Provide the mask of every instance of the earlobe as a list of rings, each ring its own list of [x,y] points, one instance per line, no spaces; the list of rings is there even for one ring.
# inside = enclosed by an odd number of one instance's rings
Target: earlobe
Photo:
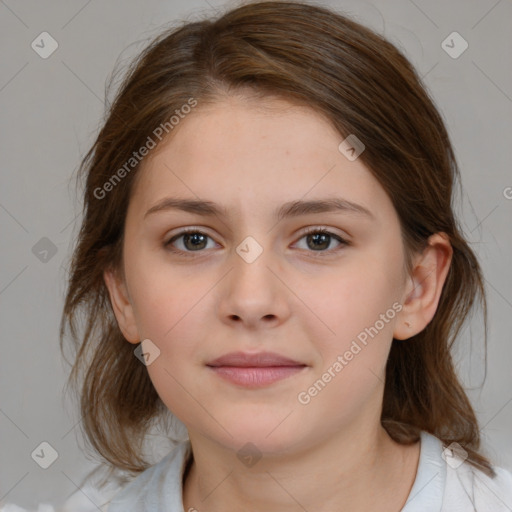
[[[424,251],[416,258],[410,278],[409,278],[402,309],[396,321],[393,337],[402,340],[407,339],[419,333],[430,323],[436,312],[441,294],[449,269],[453,252],[448,236],[444,233],[436,233],[429,238],[428,244]]]
[[[124,280],[120,278],[114,270],[110,269],[106,269],[103,273],[104,282],[108,290],[113,311],[118,323],[119,327],[127,341],[135,344],[140,342],[133,309]]]

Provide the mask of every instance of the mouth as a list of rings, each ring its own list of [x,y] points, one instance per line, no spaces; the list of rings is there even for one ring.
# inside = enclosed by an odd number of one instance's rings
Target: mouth
[[[253,354],[241,352],[234,352],[220,357],[210,362],[206,366],[219,377],[236,385],[248,388],[254,388],[263,387],[285,379],[304,370],[308,365],[274,353],[268,352],[264,352]]]

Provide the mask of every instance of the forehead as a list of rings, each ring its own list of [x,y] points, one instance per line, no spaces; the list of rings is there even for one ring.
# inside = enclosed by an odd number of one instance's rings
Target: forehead
[[[131,207],[141,216],[158,201],[169,195],[198,199],[205,198],[221,203],[227,208],[240,213],[243,209],[260,208],[262,203],[269,207],[291,201],[335,194],[368,207],[387,201],[387,197],[382,188],[360,159],[350,161],[337,149],[343,138],[326,118],[311,108],[295,105],[279,99],[251,100],[234,97],[203,106],[198,105],[191,114],[185,116],[168,139],[163,141],[143,163]]]

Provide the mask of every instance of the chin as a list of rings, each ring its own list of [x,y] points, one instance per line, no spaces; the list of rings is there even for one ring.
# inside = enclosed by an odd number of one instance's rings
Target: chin
[[[287,415],[277,417],[273,416],[255,418],[254,415],[242,417],[237,420],[230,423],[227,429],[232,437],[223,431],[222,437],[215,440],[225,447],[237,452],[247,445],[250,452],[252,446],[256,447],[258,451],[267,455],[274,454],[278,455],[288,453],[294,446],[299,445],[304,441],[304,435],[297,426],[293,424],[292,415],[283,422],[283,418]],[[284,425],[289,421],[288,425]]]

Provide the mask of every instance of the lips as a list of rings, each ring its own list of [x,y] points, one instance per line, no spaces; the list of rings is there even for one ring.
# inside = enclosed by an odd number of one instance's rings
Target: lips
[[[234,352],[222,356],[208,363],[207,366],[216,367],[226,366],[233,367],[279,367],[302,366],[307,366],[304,364],[299,362],[272,352],[262,352],[253,354],[241,352]]]
[[[241,387],[250,388],[258,388],[267,386],[287,378],[304,370],[308,365],[272,352],[264,352],[253,354],[241,352],[233,352],[220,357],[205,365],[210,368],[216,375],[224,380]]]

